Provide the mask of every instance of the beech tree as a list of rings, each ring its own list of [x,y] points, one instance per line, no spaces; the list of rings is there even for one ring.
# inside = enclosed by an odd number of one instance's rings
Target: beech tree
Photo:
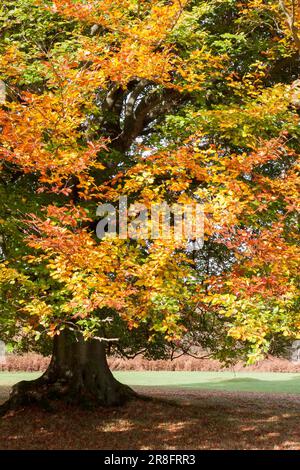
[[[60,398],[76,403],[116,405],[135,395],[133,391],[113,378],[106,361],[107,352],[128,356],[142,352],[150,357],[166,357],[201,345],[213,356],[226,362],[242,359],[250,364],[270,352],[280,354],[288,341],[298,338],[300,325],[298,280],[299,238],[297,227],[299,176],[299,10],[297,1],[220,1],[74,0],[4,0],[1,11],[0,78],[6,89],[0,112],[1,200],[1,337],[21,350],[32,348],[47,353],[52,342],[52,360],[46,372],[36,381],[17,383],[5,408]],[[159,203],[191,205],[201,204],[204,212],[204,247],[190,249],[186,239],[108,236],[97,238],[97,207],[104,202],[117,205],[120,195],[149,209]]]

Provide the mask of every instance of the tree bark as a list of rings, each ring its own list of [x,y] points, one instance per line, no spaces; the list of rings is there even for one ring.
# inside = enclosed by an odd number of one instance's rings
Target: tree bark
[[[87,407],[100,406],[108,407],[121,405],[137,394],[131,388],[117,381],[110,370],[107,361],[104,343],[94,339],[85,341],[82,336],[75,338],[73,332],[65,330],[59,335],[54,337],[53,352],[49,367],[41,377],[32,381],[22,381],[13,386],[9,400],[1,406],[3,412],[30,404],[37,403],[47,408],[52,408],[51,402],[59,399],[69,404],[80,405]]]

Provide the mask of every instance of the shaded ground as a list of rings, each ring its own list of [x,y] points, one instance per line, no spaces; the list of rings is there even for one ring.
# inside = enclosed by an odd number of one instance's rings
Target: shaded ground
[[[144,401],[138,400],[127,404],[124,408],[102,409],[95,411],[85,411],[60,407],[52,414],[36,408],[22,410],[8,414],[0,420],[0,449],[112,449],[116,450],[139,449],[151,450],[186,449],[300,449],[300,395],[244,393],[234,392],[206,391],[202,390],[148,387],[135,387],[139,392],[155,397],[155,401]],[[10,387],[0,387],[1,396],[3,400]]]

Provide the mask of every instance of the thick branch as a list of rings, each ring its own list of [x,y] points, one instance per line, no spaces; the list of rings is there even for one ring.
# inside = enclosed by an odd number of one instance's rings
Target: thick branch
[[[164,115],[182,98],[176,90],[167,89],[162,91],[158,89],[155,85],[148,80],[138,78],[130,82],[126,90],[117,85],[113,84],[104,99],[99,104],[102,108],[102,112],[103,116],[99,123],[101,130],[111,141],[110,148],[120,151],[122,153],[127,152],[137,137],[148,134],[151,130],[151,124]]]
[[[279,4],[286,18],[288,26],[292,34],[295,43],[300,53],[300,31],[296,24],[295,14],[296,10],[296,0],[292,0],[292,11],[290,12],[286,4],[285,0],[279,0]]]

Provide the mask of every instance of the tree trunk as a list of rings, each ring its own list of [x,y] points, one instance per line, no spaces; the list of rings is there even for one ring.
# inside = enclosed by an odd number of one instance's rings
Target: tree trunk
[[[112,375],[107,362],[104,343],[94,339],[86,341],[80,336],[75,339],[73,333],[66,330],[59,335],[54,337],[54,341],[52,358],[48,368],[40,378],[32,381],[22,381],[13,386],[9,400],[2,407],[2,411],[6,412],[7,410],[34,403],[38,403],[46,407],[51,407],[50,402],[61,398],[66,403],[87,406],[114,406],[121,405],[129,399],[136,396],[135,392],[127,386],[120,383]]]

